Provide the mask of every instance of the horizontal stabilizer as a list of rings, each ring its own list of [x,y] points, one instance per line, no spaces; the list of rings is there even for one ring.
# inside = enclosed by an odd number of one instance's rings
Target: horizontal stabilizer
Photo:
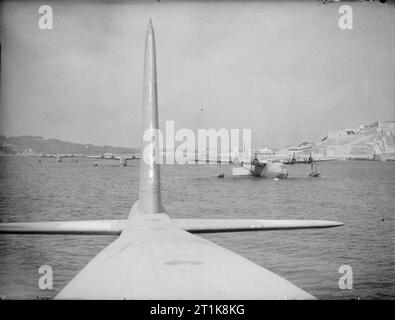
[[[0,234],[8,233],[9,234],[69,234],[100,235],[119,235],[125,226],[126,220],[83,220],[79,221],[64,221],[42,222],[12,223],[0,223]]]
[[[294,229],[321,228],[335,227],[343,225],[342,223],[333,221],[315,220],[266,220],[244,219],[186,219],[172,219],[172,222],[179,228],[192,233],[213,233],[228,232],[251,231],[279,230]],[[126,220],[89,220],[85,221],[68,221],[46,222],[14,223],[4,223],[0,224],[0,234],[64,234],[87,235],[120,235],[126,223]]]
[[[318,228],[325,228],[341,226],[343,223],[334,221],[316,220],[266,220],[244,219],[173,219],[174,223],[180,228],[192,233],[212,233],[227,232],[250,231],[278,230],[295,229]]]

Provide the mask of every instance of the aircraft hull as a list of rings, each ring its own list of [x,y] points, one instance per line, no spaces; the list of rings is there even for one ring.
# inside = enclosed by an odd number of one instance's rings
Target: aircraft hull
[[[233,170],[234,175],[251,175],[256,177],[277,178],[287,178],[288,174],[287,169],[285,165],[279,162],[270,162],[266,164],[260,164],[248,166],[243,166],[240,171],[239,168],[235,168],[236,170]]]

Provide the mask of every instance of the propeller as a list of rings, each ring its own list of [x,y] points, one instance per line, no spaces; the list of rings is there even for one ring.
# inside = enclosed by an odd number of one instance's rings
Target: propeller
[[[295,151],[294,153],[293,151],[293,157],[292,155],[291,163],[292,165],[296,163]]]
[[[311,169],[311,173],[308,175],[311,177],[317,177],[321,174],[318,171],[314,170],[314,165],[315,163],[317,167],[317,164],[313,159],[311,152],[310,153],[308,160],[308,164],[310,164]]]
[[[257,153],[254,153],[254,157],[251,161],[251,163],[255,165],[258,164],[259,161],[257,157]]]
[[[308,164],[312,164],[313,162],[313,160],[311,152],[310,153],[308,160]]]

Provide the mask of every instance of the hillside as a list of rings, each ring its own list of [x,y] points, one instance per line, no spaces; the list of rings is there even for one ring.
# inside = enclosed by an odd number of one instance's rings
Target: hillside
[[[342,159],[377,160],[395,160],[395,121],[379,121],[369,125],[361,125],[357,128],[347,128],[328,132],[327,136],[317,143],[308,143],[312,148],[311,150],[300,152],[308,155],[311,151],[313,155]]]
[[[307,150],[296,152],[300,155],[308,155],[312,153],[313,157],[327,157],[341,159],[386,160],[395,160],[395,121],[377,121],[370,125],[361,125],[357,128],[348,128],[328,132],[327,136],[317,143],[309,143],[305,142],[299,145],[300,148],[309,146],[312,148]],[[39,136],[30,136],[10,137],[0,136],[0,154],[73,154],[96,155],[108,153],[113,154],[131,154],[140,152],[135,148],[130,148],[107,146],[97,146],[90,144],[80,144],[62,141],[55,139],[45,139]],[[288,155],[292,153],[291,149],[278,150],[278,154]]]
[[[378,121],[370,125],[362,125],[358,128],[350,129],[345,129],[329,132],[327,138],[320,144],[325,147],[326,155],[330,157],[335,157],[356,159],[395,160],[395,122],[388,122]]]
[[[129,154],[138,152],[138,149],[132,148],[116,147],[104,145],[105,146],[98,146],[90,144],[80,144],[62,141],[55,139],[45,139],[39,136],[28,136],[10,137],[0,136],[0,154],[102,154],[106,153],[119,154]]]

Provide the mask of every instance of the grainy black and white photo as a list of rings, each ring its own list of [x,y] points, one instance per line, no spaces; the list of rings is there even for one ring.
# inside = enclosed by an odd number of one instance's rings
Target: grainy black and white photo
[[[35,1],[1,1],[0,206],[0,300],[169,300],[166,305],[153,303],[146,315],[185,317],[189,314],[242,315],[247,311],[241,300],[394,300],[395,292],[394,214],[395,210],[395,1],[218,1],[134,0]],[[192,309],[170,304],[171,300],[224,300],[224,304],[197,305]]]

